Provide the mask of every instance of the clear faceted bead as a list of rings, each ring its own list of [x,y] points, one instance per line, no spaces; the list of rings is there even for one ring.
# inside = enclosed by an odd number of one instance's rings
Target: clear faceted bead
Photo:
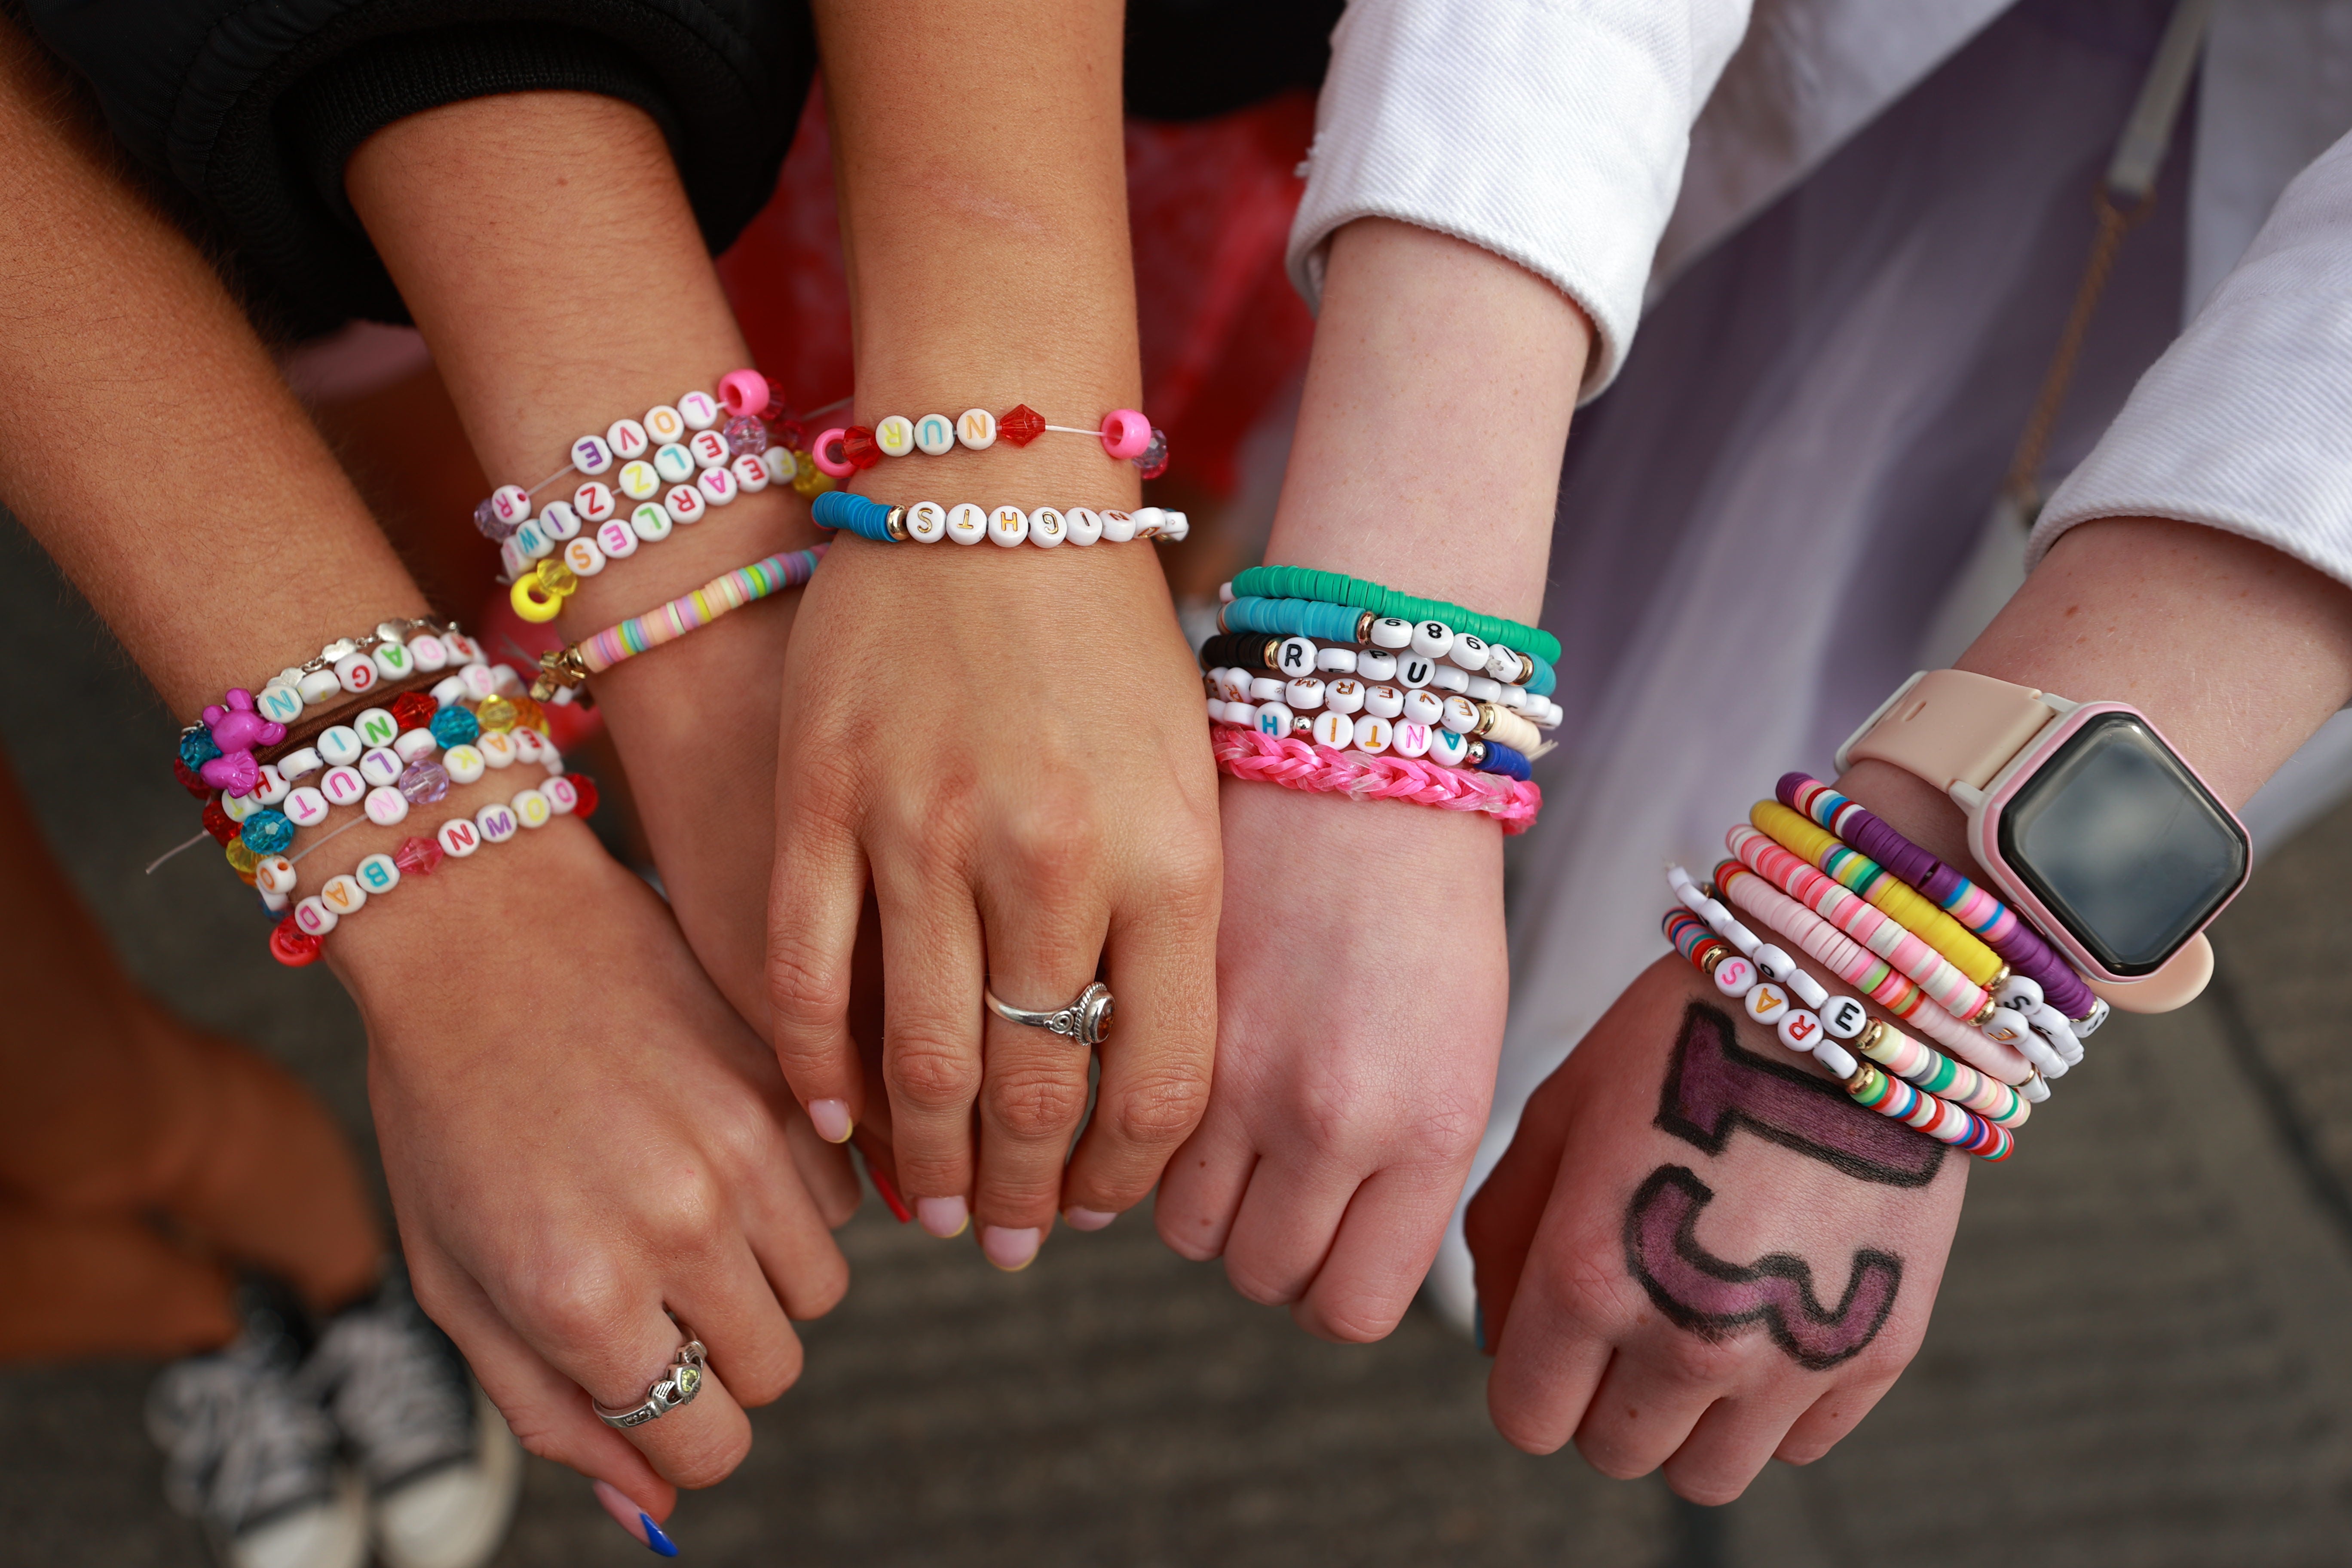
[[[450,785],[449,775],[439,763],[426,759],[411,763],[398,776],[397,786],[402,796],[414,805],[437,803],[447,795]]]
[[[393,860],[403,875],[430,875],[445,858],[444,853],[434,840],[417,837],[409,837],[394,852]]]
[[[1148,479],[1157,479],[1165,471],[1169,461],[1168,441],[1164,431],[1154,427],[1145,451],[1131,460],[1139,468],[1141,478]]]
[[[769,445],[768,428],[763,422],[751,416],[740,416],[728,421],[722,430],[730,457],[756,456],[764,452]]]

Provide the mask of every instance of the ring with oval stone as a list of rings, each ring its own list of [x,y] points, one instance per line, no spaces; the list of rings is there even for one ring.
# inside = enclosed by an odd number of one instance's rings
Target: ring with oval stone
[[[679,1348],[663,1376],[649,1386],[646,1398],[636,1405],[618,1410],[609,1409],[591,1400],[595,1415],[608,1426],[624,1430],[656,1420],[672,1410],[691,1402],[699,1392],[705,1378],[706,1348],[698,1339],[690,1338]]]
[[[1048,1012],[1031,1011],[1009,1006],[984,986],[982,994],[989,1009],[1011,1023],[1042,1028],[1072,1039],[1089,1047],[1099,1046],[1109,1034],[1115,1008],[1112,994],[1108,986],[1098,981],[1090,983],[1076,998],[1060,1009]]]

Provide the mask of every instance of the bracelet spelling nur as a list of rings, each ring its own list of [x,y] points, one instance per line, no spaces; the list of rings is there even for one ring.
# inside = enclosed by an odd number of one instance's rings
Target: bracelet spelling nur
[[[1213,727],[1213,750],[1221,771],[1237,778],[1268,782],[1303,792],[1341,794],[1359,800],[1401,800],[1448,810],[1478,812],[1496,817],[1507,835],[1524,832],[1534,821],[1541,806],[1540,787],[1531,783],[1408,759],[1339,751],[1286,736],[1276,737],[1230,724]]]
[[[1168,466],[1168,438],[1137,410],[1113,409],[1095,429],[1052,425],[1024,403],[998,416],[981,407],[970,408],[956,421],[938,413],[909,419],[902,416],[887,416],[871,427],[853,426],[826,429],[811,444],[810,454],[823,473],[842,480],[888,458],[903,457],[918,452],[933,456],[944,455],[960,445],[971,451],[989,449],[1000,437],[1017,447],[1024,447],[1046,431],[1096,437],[1111,459],[1132,462],[1145,480],[1160,478]]]
[[[827,546],[821,544],[803,550],[775,554],[727,574],[640,616],[619,623],[573,645],[541,654],[541,668],[530,688],[531,696],[543,700],[618,664],[692,632],[737,609],[810,580]]]

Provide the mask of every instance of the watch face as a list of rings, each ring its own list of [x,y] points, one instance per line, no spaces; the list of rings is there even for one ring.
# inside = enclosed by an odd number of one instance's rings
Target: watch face
[[[2251,855],[2244,831],[2137,714],[2117,712],[2099,715],[2083,725],[2010,800],[1998,824],[2000,848],[2010,868],[2093,955],[2116,975],[2139,976],[2156,970],[2233,895],[2247,875]]]

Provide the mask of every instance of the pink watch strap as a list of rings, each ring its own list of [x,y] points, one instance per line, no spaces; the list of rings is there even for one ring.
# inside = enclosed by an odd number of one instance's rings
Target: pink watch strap
[[[1849,748],[1846,761],[1876,760],[1892,763],[1947,791],[1957,782],[1979,789],[2056,715],[2035,689],[1970,672],[1943,668],[1925,673],[1879,721]]]

